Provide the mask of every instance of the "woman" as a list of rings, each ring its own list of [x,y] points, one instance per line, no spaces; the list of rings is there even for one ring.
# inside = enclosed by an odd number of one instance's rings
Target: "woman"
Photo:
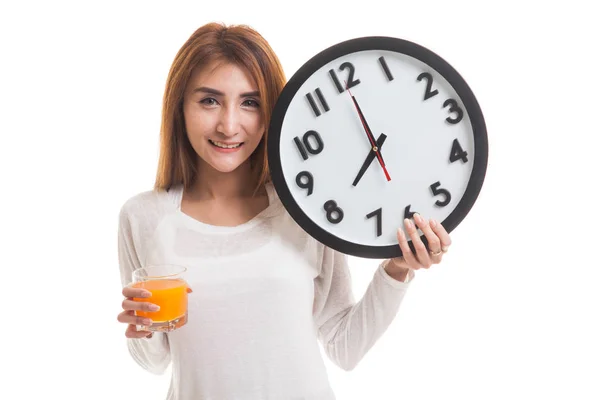
[[[346,256],[315,241],[295,223],[281,204],[269,178],[265,144],[270,113],[285,83],[282,67],[269,45],[258,33],[245,26],[226,26],[214,23],[199,28],[177,53],[168,78],[164,98],[159,167],[154,190],[134,195],[121,208],[119,230],[119,261],[125,299],[118,320],[125,324],[129,350],[136,362],[149,371],[160,375],[172,362],[172,377],[168,399],[334,399],[319,348],[319,340],[330,360],[343,369],[352,370],[392,322],[415,271],[439,263],[451,240],[442,226],[415,215],[415,222],[427,236],[433,253],[427,253],[412,222],[406,219],[405,227],[419,251],[413,255],[401,228],[397,237],[406,257],[384,261],[377,269],[361,302],[354,299]],[[134,310],[151,310],[151,302],[136,302],[131,299],[144,296],[144,290],[129,287],[133,270],[155,262],[187,265],[186,280],[194,291],[189,297],[187,324],[174,332],[153,334],[135,328],[151,322],[135,316]]]

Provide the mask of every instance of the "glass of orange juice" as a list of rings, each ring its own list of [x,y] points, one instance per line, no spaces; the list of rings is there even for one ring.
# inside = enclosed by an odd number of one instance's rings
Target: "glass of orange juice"
[[[135,270],[132,276],[133,280],[132,287],[137,288],[142,288],[152,293],[151,298],[134,298],[133,301],[149,302],[157,305],[161,308],[156,312],[144,311],[135,311],[135,315],[151,319],[153,323],[149,326],[142,326],[137,329],[149,331],[169,332],[184,326],[187,322],[188,291],[189,287],[183,276],[187,270],[186,267],[174,265],[153,265]]]

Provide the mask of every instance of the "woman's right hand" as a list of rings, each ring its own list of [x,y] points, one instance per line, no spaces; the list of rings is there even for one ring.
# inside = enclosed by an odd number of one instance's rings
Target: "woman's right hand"
[[[125,298],[122,303],[122,307],[124,311],[119,314],[117,320],[122,323],[129,324],[124,334],[128,338],[138,338],[151,337],[153,333],[146,331],[138,331],[135,325],[143,325],[148,326],[152,323],[151,319],[134,315],[136,311],[144,311],[149,312],[158,311],[159,307],[157,305],[147,302],[134,301],[133,298],[146,298],[151,297],[151,293],[148,291],[143,289],[126,286],[123,289],[122,293]]]

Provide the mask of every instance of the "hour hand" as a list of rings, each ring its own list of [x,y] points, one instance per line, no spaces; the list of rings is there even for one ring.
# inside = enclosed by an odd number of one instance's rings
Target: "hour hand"
[[[378,151],[381,157],[381,149],[385,141],[387,136],[382,133],[376,141],[376,145],[377,149],[371,149],[359,171],[352,185],[356,186],[370,165],[377,155]]]

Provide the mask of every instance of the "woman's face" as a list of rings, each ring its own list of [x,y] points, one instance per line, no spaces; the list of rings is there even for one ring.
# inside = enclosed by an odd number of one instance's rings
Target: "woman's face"
[[[187,135],[192,146],[199,158],[200,168],[211,167],[217,171],[225,173],[233,171],[246,162],[257,147],[264,133],[264,124],[262,120],[261,105],[257,87],[245,70],[233,64],[216,62],[200,70],[194,71],[185,91],[183,109]]]

